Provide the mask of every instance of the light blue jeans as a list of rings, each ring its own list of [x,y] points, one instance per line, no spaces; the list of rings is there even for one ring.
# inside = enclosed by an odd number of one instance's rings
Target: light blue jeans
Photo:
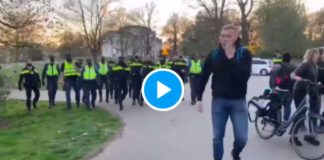
[[[242,151],[246,145],[248,138],[248,112],[246,103],[246,99],[237,99],[239,100],[231,99],[223,99],[213,98],[212,103],[212,114],[213,136],[213,148],[214,160],[222,160],[224,151],[223,143],[223,139],[225,134],[227,120],[228,120],[229,116],[232,122],[235,140],[233,145],[233,151],[232,149],[233,154],[238,156]]]

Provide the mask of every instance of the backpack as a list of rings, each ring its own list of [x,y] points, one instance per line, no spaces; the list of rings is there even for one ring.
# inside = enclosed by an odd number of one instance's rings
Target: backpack
[[[236,59],[238,62],[242,59],[243,55],[243,51],[246,49],[242,46],[238,48],[238,52],[237,50],[235,54]],[[212,53],[212,58],[213,60],[217,60],[218,59],[220,54],[219,53],[219,48],[217,48],[213,50]]]
[[[293,87],[294,82],[290,77],[291,74],[294,70],[294,68],[288,65],[281,65],[281,67],[277,70],[275,74],[275,78],[276,86],[277,86],[282,89],[284,89],[291,90]]]

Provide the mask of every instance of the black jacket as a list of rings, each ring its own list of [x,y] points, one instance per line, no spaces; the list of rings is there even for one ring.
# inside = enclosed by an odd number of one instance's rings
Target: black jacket
[[[294,83],[294,82],[290,77],[291,74],[296,68],[297,67],[289,63],[282,63],[280,67],[275,73],[276,82],[276,86],[278,86],[282,89],[288,89],[289,91],[293,91]]]
[[[316,65],[309,63],[303,63],[299,65],[294,72],[295,75],[301,77],[301,78],[309,80],[313,82],[317,82],[318,71]],[[302,82],[296,82],[294,86],[294,89],[297,90],[306,90],[307,85],[306,83],[301,81]]]
[[[214,98],[239,99],[245,98],[247,91],[247,84],[249,79],[251,75],[251,70],[252,60],[250,52],[248,49],[243,48],[241,59],[237,60],[239,53],[238,49],[242,45],[237,45],[237,51],[234,58],[230,59],[226,57],[224,49],[220,45],[217,57],[213,56],[213,52],[210,53],[206,58],[203,68],[202,73],[201,85],[200,93],[197,100],[201,100],[207,82],[211,73],[213,74],[212,81],[212,94]]]
[[[20,73],[18,84],[19,89],[23,88],[22,87],[22,84],[25,88],[28,87],[37,87],[39,88],[41,86],[39,73],[37,71],[34,67],[30,70],[25,67]]]

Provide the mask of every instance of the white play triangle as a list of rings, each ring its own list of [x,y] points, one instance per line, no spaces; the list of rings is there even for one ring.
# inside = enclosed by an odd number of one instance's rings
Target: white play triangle
[[[161,98],[163,96],[171,91],[171,89],[159,81],[157,81],[157,99]]]

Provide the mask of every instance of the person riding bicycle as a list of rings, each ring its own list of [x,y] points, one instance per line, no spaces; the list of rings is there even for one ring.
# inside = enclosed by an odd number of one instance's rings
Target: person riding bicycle
[[[286,121],[290,118],[291,112],[291,105],[293,98],[293,90],[294,82],[290,77],[291,73],[297,68],[292,64],[290,63],[291,59],[290,53],[286,52],[288,53],[283,54],[282,58],[282,62],[283,62],[278,70],[276,71],[275,76],[276,86],[280,88],[280,89],[287,90],[287,92],[283,93],[283,97],[282,102],[284,109],[284,114],[283,118],[285,122]]]
[[[295,80],[296,82],[293,91],[295,104],[296,108],[301,106],[301,104],[307,93],[308,84],[303,80],[306,80],[312,82],[316,84],[317,83],[317,79],[318,71],[316,64],[318,60],[319,56],[319,52],[318,49],[308,49],[305,54],[303,60],[304,58],[303,63],[298,66],[295,71],[291,74],[291,78]],[[319,113],[320,106],[318,102],[319,98],[318,94],[318,90],[314,89],[313,89],[310,94],[310,102],[311,111],[315,113]],[[319,145],[320,142],[314,137],[309,135],[304,136],[304,140],[314,145]],[[302,146],[302,144],[297,137],[292,137],[290,141],[291,143],[292,139],[297,146]]]

